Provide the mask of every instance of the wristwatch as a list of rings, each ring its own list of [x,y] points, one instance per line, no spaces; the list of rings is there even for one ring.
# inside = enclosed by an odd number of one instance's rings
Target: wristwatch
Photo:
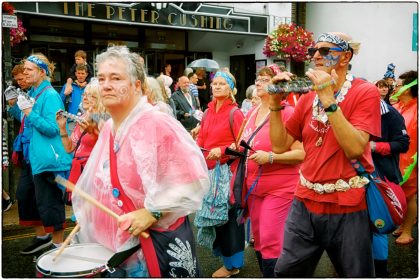
[[[153,211],[152,213],[151,211],[151,215],[157,220],[159,220],[162,216],[162,212]]]
[[[325,108],[324,112],[325,111],[327,115],[330,115],[339,109],[339,106],[336,104],[335,103],[331,104],[328,108]]]

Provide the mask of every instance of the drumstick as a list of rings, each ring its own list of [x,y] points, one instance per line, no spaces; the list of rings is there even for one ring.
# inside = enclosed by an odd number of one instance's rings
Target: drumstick
[[[239,149],[239,143],[242,136],[243,131],[245,127],[245,125],[247,122],[247,118],[244,119],[239,131],[237,136],[235,146],[236,144],[236,149]]]
[[[100,202],[96,200],[91,196],[87,193],[78,188],[76,188],[74,184],[71,182],[58,175],[55,179],[56,182],[64,186],[69,189],[73,192],[78,194],[84,199],[115,219],[119,220],[120,216],[104,205]],[[129,228],[131,224],[131,220],[125,220],[120,223],[120,229],[125,230]],[[149,237],[149,234],[145,232],[141,232],[142,237],[147,238]]]
[[[54,261],[59,257],[70,242],[73,238],[77,231],[79,231],[81,225],[77,224],[76,225],[65,240],[60,248],[57,252],[55,256],[54,256],[52,260]]]

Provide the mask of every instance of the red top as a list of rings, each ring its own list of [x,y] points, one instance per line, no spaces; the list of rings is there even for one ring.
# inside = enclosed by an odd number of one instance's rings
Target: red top
[[[208,110],[202,121],[200,131],[197,138],[197,144],[202,148],[209,150],[217,147],[221,147],[222,157],[219,163],[224,164],[229,160],[229,156],[224,155],[225,148],[229,147],[233,143],[234,143],[243,121],[244,116],[241,110],[236,110],[233,115],[233,126],[232,128],[234,135],[232,135],[229,118],[230,112],[233,108],[237,108],[237,104],[232,102],[232,100],[227,99],[220,108],[217,113],[215,107],[217,102],[214,100],[208,104]],[[213,169],[216,164],[216,160],[205,160],[209,169]],[[203,152],[205,158],[209,152]]]
[[[98,138],[98,137],[99,136],[88,133],[86,133],[83,137],[78,148],[75,152],[75,158],[88,157],[89,157],[90,154],[95,145]],[[78,141],[82,134],[82,132],[79,125],[77,124],[74,129],[71,135],[71,140],[76,147]]]
[[[418,108],[417,106],[418,102],[418,98],[414,98],[406,104],[399,102],[393,105],[401,114],[403,116],[407,130],[407,134],[409,135],[410,139],[409,148],[407,152],[400,154],[400,169],[403,175],[404,175],[406,169],[409,165],[413,163],[413,156],[418,150]],[[418,171],[418,167],[415,167],[409,178],[403,185],[403,189],[410,187],[411,191],[406,193],[407,197],[409,197],[417,192]]]
[[[299,173],[298,173],[300,165],[293,165],[273,163],[274,164],[266,164],[262,165],[262,172],[257,184],[252,193],[253,195],[264,196],[268,194],[278,196],[285,198],[292,199],[295,191],[297,182],[299,178]],[[269,121],[267,121],[251,141],[251,146],[255,151],[259,150],[266,151],[272,151],[272,147],[269,134]],[[250,189],[258,174],[259,165],[255,161],[247,160],[247,177],[246,183],[247,191]],[[252,133],[256,130],[257,126],[255,122],[257,114],[255,107],[248,114],[249,121],[244,129],[243,138],[247,142]],[[285,109],[281,111],[284,120],[287,120],[293,112],[293,107],[286,105]],[[253,153],[251,150],[250,155]]]
[[[301,167],[301,172],[306,179],[313,183],[335,183],[339,178],[347,181],[352,177],[357,175],[349,160],[336,140],[332,128],[328,125],[326,126],[322,123],[312,119],[312,106],[316,93],[310,92],[300,98],[294,112],[287,122],[286,127],[289,133],[295,139],[303,142],[306,155]],[[375,86],[360,79],[354,79],[352,85],[344,99],[339,105],[346,119],[356,128],[378,137],[381,135],[381,130],[380,97]],[[299,184],[296,194],[298,198],[319,202],[327,202],[336,204],[338,207],[334,209],[311,209],[311,211],[320,212],[327,211],[331,213],[347,212],[341,206],[348,206],[353,207],[351,211],[355,211],[354,207],[362,209],[366,208],[364,197],[364,188],[359,188],[351,189],[345,192],[338,192],[319,194]],[[371,156],[370,145],[366,144],[364,153],[359,159],[362,164],[368,172],[372,172],[374,168]],[[323,137],[322,145],[317,148],[316,143],[320,137]]]

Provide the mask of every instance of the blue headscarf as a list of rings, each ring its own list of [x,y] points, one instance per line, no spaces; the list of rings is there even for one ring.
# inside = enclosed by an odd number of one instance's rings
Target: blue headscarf
[[[232,90],[235,88],[234,82],[230,76],[225,72],[221,71],[218,71],[214,76],[214,78],[219,77],[221,77],[225,79],[229,86]]]
[[[27,58],[27,61],[29,61],[35,64],[40,68],[45,70],[46,71],[46,75],[49,76],[50,72],[49,73],[48,65],[43,61],[36,56],[34,55],[32,55]]]

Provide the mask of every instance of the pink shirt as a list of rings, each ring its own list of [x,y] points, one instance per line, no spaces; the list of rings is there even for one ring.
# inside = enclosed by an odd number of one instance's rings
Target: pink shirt
[[[90,154],[92,150],[95,145],[98,138],[98,136],[90,134],[91,133],[86,133],[83,137],[78,148],[75,152],[75,156],[76,158],[81,157],[89,157]],[[71,135],[71,140],[75,146],[76,146],[82,134],[82,132],[79,125],[77,124],[74,129]]]
[[[257,184],[252,192],[253,195],[262,196],[271,195],[280,196],[287,198],[292,199],[294,194],[299,176],[298,172],[300,165],[291,165],[274,163],[272,164],[266,164],[262,165],[262,172]],[[269,122],[268,120],[258,132],[251,142],[251,146],[255,151],[259,150],[266,151],[272,151],[272,147],[269,134]],[[247,171],[246,186],[248,192],[258,175],[259,166],[254,160],[247,160]],[[255,121],[257,114],[256,107],[248,113],[249,121],[244,129],[243,138],[246,142],[257,127]],[[282,112],[283,117],[286,121],[290,117],[293,112],[293,107],[286,105],[285,109]],[[250,155],[253,153],[251,150]]]

